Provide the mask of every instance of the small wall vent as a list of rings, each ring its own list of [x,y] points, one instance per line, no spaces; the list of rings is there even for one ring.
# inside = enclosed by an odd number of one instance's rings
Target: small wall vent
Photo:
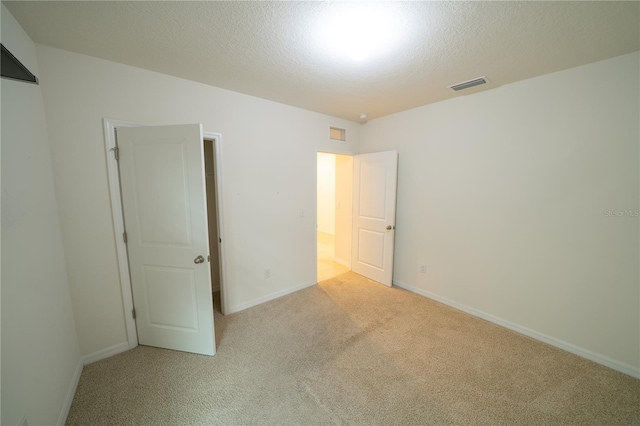
[[[463,82],[449,86],[447,87],[455,91],[458,91],[466,89],[487,83],[489,81],[484,77],[481,77]]]
[[[330,127],[330,139],[333,140],[342,141],[346,141],[346,129],[343,129],[335,127]]]

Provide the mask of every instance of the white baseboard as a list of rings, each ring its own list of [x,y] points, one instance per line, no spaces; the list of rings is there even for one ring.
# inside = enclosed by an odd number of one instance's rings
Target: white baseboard
[[[264,296],[257,298],[247,302],[230,307],[225,314],[230,314],[238,312],[249,308],[284,296],[303,289],[314,285],[318,282],[315,281],[311,281],[299,285]]]
[[[335,262],[344,266],[348,268],[351,268],[350,262],[346,260],[335,257],[334,260]]]
[[[555,338],[539,332],[535,331],[476,309],[467,306],[413,286],[393,279],[393,285],[418,294],[485,320],[525,335],[581,357],[595,362],[635,378],[640,378],[640,368],[629,365],[606,356]]]
[[[95,352],[84,356],[83,360],[84,366],[110,357],[126,351],[130,349],[127,341],[125,341],[104,349]]]
[[[77,389],[83,368],[83,358],[79,359],[70,384],[66,395],[64,400],[62,409],[58,418],[57,425],[65,425],[70,409],[74,397]]]

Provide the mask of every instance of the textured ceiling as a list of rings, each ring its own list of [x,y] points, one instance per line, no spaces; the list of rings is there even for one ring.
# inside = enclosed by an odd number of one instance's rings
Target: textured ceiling
[[[359,122],[359,114],[366,111],[371,119],[445,99],[495,87],[516,81],[632,52],[640,48],[640,2],[436,2],[392,2],[376,5],[385,9],[388,16],[400,19],[398,44],[376,56],[358,61],[329,52],[318,45],[317,25],[326,15],[345,6],[345,2],[83,2],[18,2],[3,2],[35,42],[196,81]],[[491,84],[456,93],[446,86],[485,75]],[[377,6],[370,3],[360,3],[358,7]]]

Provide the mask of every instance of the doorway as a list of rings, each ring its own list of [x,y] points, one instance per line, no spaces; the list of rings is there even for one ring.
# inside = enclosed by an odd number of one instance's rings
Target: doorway
[[[221,293],[216,304],[217,312],[225,313],[224,284],[225,269],[223,239],[223,194],[220,134],[202,131],[202,125],[170,126],[151,126],[104,118],[105,144],[115,234],[117,251],[128,343],[130,349],[142,344],[210,355],[215,354],[213,322],[214,312],[212,294],[217,286]],[[130,249],[148,255],[149,247],[157,249],[183,249],[185,255],[165,256],[158,261],[130,262]],[[144,210],[145,218],[141,221],[137,212],[126,215],[132,218],[125,229],[125,205]],[[207,149],[207,171],[214,175],[208,179],[212,185],[207,196],[204,162],[205,140],[209,141]],[[135,174],[136,185],[121,182],[120,164],[126,169],[125,175]],[[142,268],[144,293],[139,297],[141,286],[129,276],[132,269],[138,274]],[[124,203],[123,188],[130,196],[144,197],[144,203]],[[150,327],[155,335],[142,338],[138,327],[139,323]],[[211,279],[211,262],[217,266],[214,283]],[[167,151],[179,145],[183,147],[171,155],[165,155]],[[138,289],[136,308],[141,309],[134,309],[134,289]],[[154,161],[149,160],[148,151],[157,154]],[[159,188],[141,188],[141,185],[160,185]],[[128,143],[118,144],[121,136],[125,139],[129,138]],[[186,221],[174,219],[182,213]],[[190,203],[184,209],[179,208],[182,202]],[[187,178],[189,184],[175,184]],[[210,219],[213,237],[208,233]],[[182,156],[186,162],[173,160]],[[185,174],[184,167],[192,171]],[[174,134],[183,131],[190,134]],[[139,129],[132,134],[130,129]],[[180,265],[169,264],[181,261]],[[164,336],[168,333],[177,336]]]
[[[351,270],[352,206],[352,178],[353,156],[330,153],[318,152],[317,157],[317,278],[318,282],[326,280]]]
[[[213,297],[213,307],[216,312],[222,314],[221,280],[219,256],[219,245],[220,239],[218,231],[218,212],[216,188],[216,179],[215,166],[216,162],[215,155],[215,140],[209,139],[203,139],[205,171],[207,217],[209,236],[209,263],[211,279],[211,289]]]

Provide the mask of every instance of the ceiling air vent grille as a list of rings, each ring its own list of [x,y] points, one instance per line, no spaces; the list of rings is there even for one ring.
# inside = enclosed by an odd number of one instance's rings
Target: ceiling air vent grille
[[[455,91],[458,91],[487,83],[489,81],[484,77],[481,77],[463,82],[449,86],[447,87]]]

